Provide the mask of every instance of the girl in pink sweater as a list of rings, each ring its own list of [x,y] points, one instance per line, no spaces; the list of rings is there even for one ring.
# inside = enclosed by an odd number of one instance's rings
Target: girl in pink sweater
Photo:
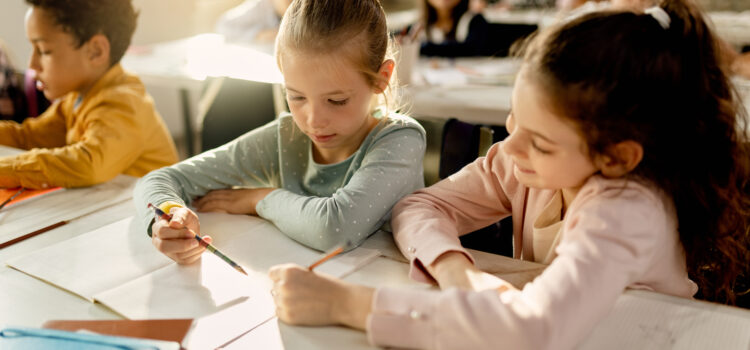
[[[735,281],[748,271],[748,178],[750,155],[745,146],[744,116],[736,104],[732,88],[718,62],[716,41],[699,12],[684,0],[669,0],[642,13],[612,11],[589,14],[539,34],[527,45],[512,97],[513,110],[506,123],[511,136],[492,147],[489,153],[442,182],[403,198],[394,209],[392,223],[397,245],[411,262],[413,278],[438,285],[443,291],[363,287],[312,273],[298,266],[280,266],[270,270],[278,316],[287,323],[308,325],[341,324],[365,330],[375,345],[412,348],[469,349],[492,348],[525,349],[573,349],[612,308],[625,288],[644,289],[687,298],[697,297],[728,303],[735,301]],[[540,276],[520,290],[474,267],[471,255],[460,245],[458,237],[510,215],[514,223],[514,257],[550,264]]]

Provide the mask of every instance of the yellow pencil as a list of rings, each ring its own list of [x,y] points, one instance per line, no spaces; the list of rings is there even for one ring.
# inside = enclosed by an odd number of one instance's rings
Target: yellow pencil
[[[226,262],[235,269],[244,275],[248,275],[246,271],[238,264],[218,250],[218,249],[204,240],[197,234],[193,230],[188,229],[189,232],[193,234],[195,239],[199,242],[200,245],[204,247],[209,251],[220,258]],[[148,207],[153,209],[157,216],[168,221],[170,221],[172,217],[170,214],[165,213],[157,207],[149,203]]]

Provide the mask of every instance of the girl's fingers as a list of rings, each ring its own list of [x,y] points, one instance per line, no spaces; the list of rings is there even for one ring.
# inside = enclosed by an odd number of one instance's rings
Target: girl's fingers
[[[194,239],[162,239],[158,237],[153,238],[153,242],[157,249],[162,252],[168,254],[174,254],[186,252],[201,246],[199,246],[198,242]]]
[[[156,230],[152,231],[152,235],[157,237],[160,239],[168,240],[173,239],[185,239],[192,238],[193,234],[188,231],[187,229],[183,228],[179,228],[177,229],[169,227],[160,227]]]
[[[174,229],[185,229],[185,228],[193,230],[196,233],[200,233],[200,226],[198,218],[196,214],[190,210],[185,208],[179,208],[172,211],[172,218],[169,222],[169,228]],[[187,232],[192,237],[193,233]]]
[[[282,280],[287,275],[289,270],[294,268],[305,269],[297,264],[288,263],[274,266],[269,269],[269,278],[274,282]]]

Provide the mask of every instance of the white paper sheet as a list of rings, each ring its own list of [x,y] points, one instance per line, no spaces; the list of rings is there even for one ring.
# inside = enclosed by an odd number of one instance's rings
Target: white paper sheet
[[[293,240],[278,230],[274,225],[267,221],[256,217],[244,215],[232,215],[216,213],[200,213],[202,235],[209,234],[214,238],[214,245],[245,268],[261,273],[265,275],[270,267],[284,263],[294,263],[306,266],[319,259],[324,254],[319,251],[307,247]],[[319,266],[316,271],[325,273],[338,277],[342,277],[350,273],[380,254],[377,250],[371,249],[358,248],[336,257]]]
[[[127,200],[132,197],[132,191],[138,178],[125,175],[119,175],[111,181],[91,187],[68,189],[53,192],[32,200],[20,202],[10,207],[0,210],[0,242],[6,242],[37,230],[62,221],[71,220],[117,203]]]
[[[260,320],[242,320],[243,327],[251,327],[273,316],[273,305],[259,304],[252,299],[266,300],[272,285],[266,273],[271,266],[283,263],[296,263],[305,266],[321,257],[322,253],[306,247],[290,239],[267,221],[253,216],[209,213],[200,215],[202,234],[211,234],[218,249],[245,268],[249,276],[239,273],[228,264],[209,252],[204,253],[200,262],[186,266],[176,264],[156,250],[131,217],[7,262],[10,266],[88,299],[98,301],[127,318],[135,319],[154,318],[196,318],[212,314],[237,305],[254,305],[261,314]],[[315,270],[338,277],[345,276],[378,256],[379,252],[373,249],[357,248],[330,259]]]
[[[750,311],[716,304],[694,302],[673,297],[647,292],[631,290],[620,296],[612,312],[596,326],[592,333],[580,347],[579,350],[598,349],[720,349],[729,350],[733,349],[744,350],[750,349]]]
[[[157,251],[138,224],[132,217],[109,224],[95,230],[38,250],[21,257],[8,261],[7,265],[92,301],[95,294],[108,290],[163,267],[172,264],[172,260]]]

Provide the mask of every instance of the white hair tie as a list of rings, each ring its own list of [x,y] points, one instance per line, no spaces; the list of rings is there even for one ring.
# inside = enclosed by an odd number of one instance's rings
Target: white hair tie
[[[658,6],[656,6],[645,9],[644,13],[649,15],[653,17],[661,26],[665,30],[670,27],[671,19],[668,13],[662,8]]]

